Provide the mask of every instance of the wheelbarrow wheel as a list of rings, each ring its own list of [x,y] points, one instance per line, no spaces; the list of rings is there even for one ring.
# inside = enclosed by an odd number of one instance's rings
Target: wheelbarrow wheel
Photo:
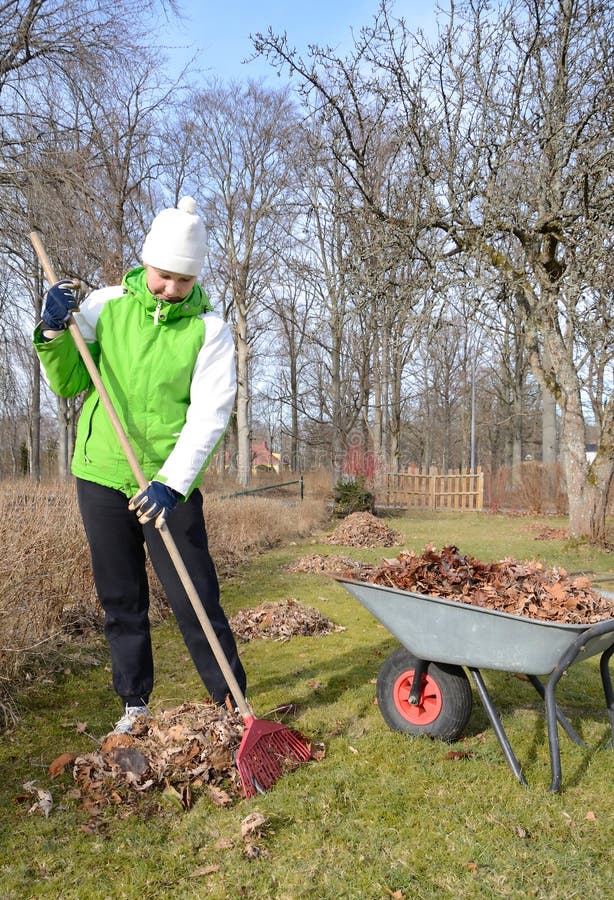
[[[429,662],[427,672],[423,675],[418,704],[409,703],[409,698],[418,661],[405,647],[400,647],[390,655],[381,667],[377,681],[377,701],[382,716],[391,729],[416,735],[423,735],[449,742],[455,741],[461,736],[470,717],[472,706],[472,694],[470,684],[464,669],[460,666]]]

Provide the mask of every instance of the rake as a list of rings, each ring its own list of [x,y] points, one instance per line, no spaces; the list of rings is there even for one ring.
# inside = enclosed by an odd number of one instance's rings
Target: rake
[[[227,683],[236,707],[244,722],[244,732],[235,759],[246,799],[254,796],[257,791],[267,791],[288,769],[312,759],[311,744],[304,736],[280,723],[256,718],[237,681],[167,525],[163,523],[159,529],[164,544]],[[106,411],[140,489],[146,488],[148,484],[81,332],[72,314],[68,321],[68,328]],[[58,280],[38,232],[33,230],[29,235],[48,282],[53,285]]]

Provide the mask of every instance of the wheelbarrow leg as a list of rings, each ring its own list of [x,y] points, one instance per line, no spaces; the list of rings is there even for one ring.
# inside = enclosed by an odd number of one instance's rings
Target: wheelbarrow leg
[[[614,749],[614,692],[612,686],[612,682],[608,666],[610,659],[614,653],[614,643],[610,648],[604,651],[601,656],[600,663],[600,669],[606,702],[607,712],[611,730],[611,736],[610,747]]]
[[[560,755],[560,749],[558,737],[555,692],[556,686],[563,674],[571,665],[585,646],[592,638],[614,631],[614,625],[610,619],[596,624],[578,636],[562,655],[550,676],[545,690],[545,701],[552,774],[551,791],[555,792],[559,790],[562,781]],[[614,700],[611,681],[607,664],[614,648],[613,644],[602,653],[600,666],[602,680],[608,706],[608,714],[611,726],[614,713]]]
[[[527,786],[527,782],[522,773],[520,765],[514,753],[506,733],[501,722],[498,712],[491,698],[479,669],[471,667],[468,668],[475,682],[478,693],[509,766],[518,780],[522,785]]]
[[[556,717],[559,723],[571,740],[579,746],[586,747],[586,743],[582,739],[575,730],[559,706],[555,704]],[[537,676],[533,675],[526,676],[540,695],[542,699],[545,699],[545,689],[543,684]]]

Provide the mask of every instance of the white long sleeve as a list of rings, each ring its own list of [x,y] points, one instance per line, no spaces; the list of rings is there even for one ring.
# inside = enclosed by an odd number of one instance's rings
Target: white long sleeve
[[[214,313],[208,313],[203,316],[205,323],[205,341],[198,355],[190,388],[190,403],[187,411],[185,424],[178,436],[177,442],[159,472],[159,476],[174,490],[186,494],[202,468],[208,464],[224,434],[232,411],[236,390],[235,350],[233,336],[227,323]]]

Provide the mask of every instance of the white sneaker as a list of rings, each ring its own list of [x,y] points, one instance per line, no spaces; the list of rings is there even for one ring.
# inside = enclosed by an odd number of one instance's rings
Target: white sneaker
[[[142,718],[151,719],[152,716],[147,706],[132,706],[126,705],[124,714],[116,723],[113,734],[124,734],[132,732],[137,719]]]

